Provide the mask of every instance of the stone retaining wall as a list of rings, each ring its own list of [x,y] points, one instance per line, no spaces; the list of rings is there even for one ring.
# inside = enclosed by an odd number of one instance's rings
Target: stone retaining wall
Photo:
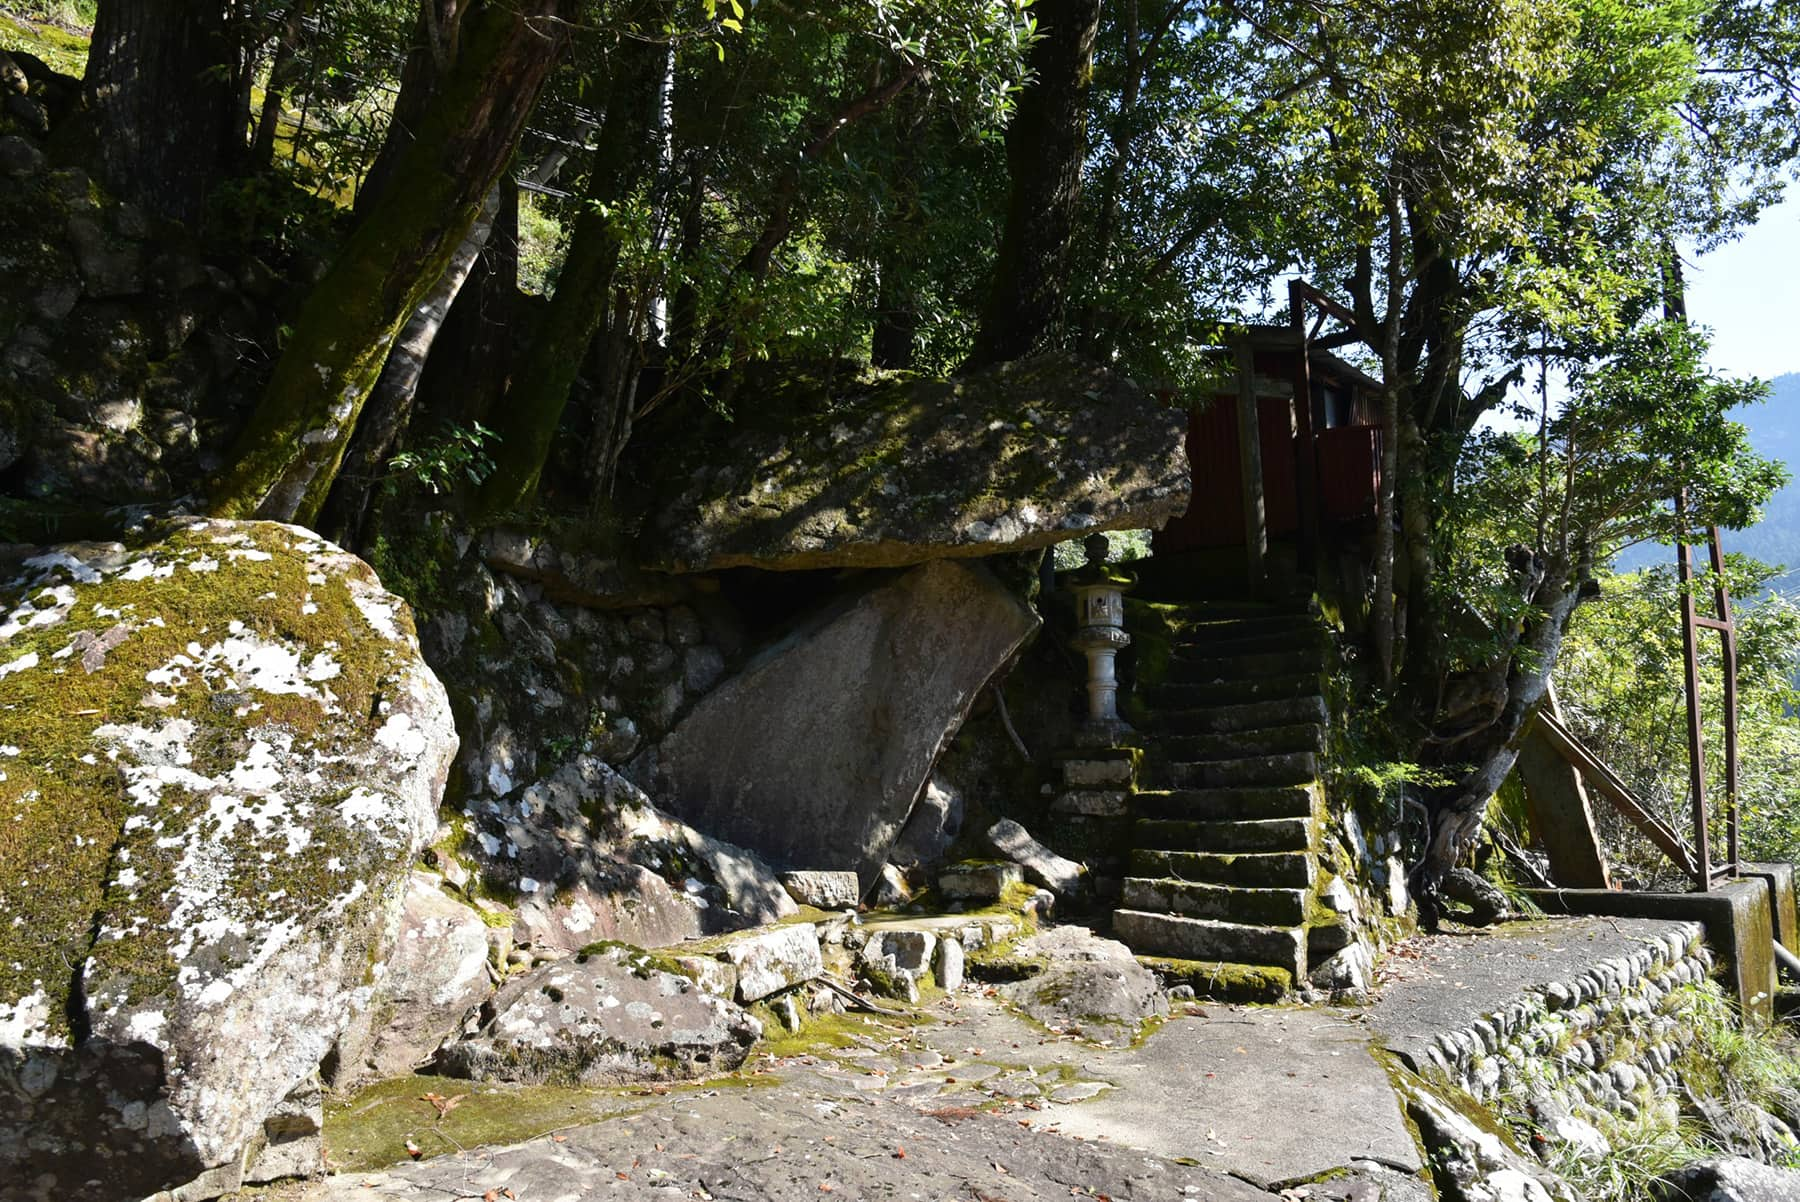
[[[1693,1036],[1668,998],[1680,987],[1707,981],[1715,964],[1699,923],[1675,923],[1663,934],[1627,954],[1600,960],[1577,977],[1530,988],[1504,1007],[1458,1029],[1442,1033],[1424,1050],[1420,1072],[1440,1072],[1480,1101],[1507,1112],[1527,1106],[1539,1118],[1563,1115],[1595,1117],[1601,1112],[1630,1121],[1650,1107],[1673,1110],[1679,1085],[1675,1064]]]

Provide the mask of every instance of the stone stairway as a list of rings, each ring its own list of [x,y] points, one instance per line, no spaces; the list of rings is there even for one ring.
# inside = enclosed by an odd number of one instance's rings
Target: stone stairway
[[[1156,967],[1218,997],[1269,998],[1286,992],[1303,979],[1308,967],[1307,928],[1325,815],[1318,770],[1327,717],[1320,686],[1325,638],[1319,618],[1301,606],[1199,604],[1160,608],[1173,639],[1163,679],[1143,693],[1150,713],[1138,791],[1133,798],[1133,845],[1113,932]]]

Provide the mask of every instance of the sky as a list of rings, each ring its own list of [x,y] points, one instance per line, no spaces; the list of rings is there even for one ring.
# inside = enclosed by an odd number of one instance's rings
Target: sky
[[[1734,376],[1755,375],[1765,379],[1800,370],[1800,334],[1794,323],[1800,312],[1800,187],[1790,187],[1788,199],[1767,213],[1739,240],[1697,260],[1688,270],[1687,295],[1690,319],[1713,329],[1710,360],[1721,373]]]

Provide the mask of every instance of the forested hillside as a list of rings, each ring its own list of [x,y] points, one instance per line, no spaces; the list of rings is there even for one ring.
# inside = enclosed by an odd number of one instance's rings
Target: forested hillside
[[[1724,532],[1725,548],[1785,569],[1769,586],[1793,594],[1800,591],[1800,483],[1791,482],[1771,496],[1763,507],[1761,519],[1748,529]],[[1790,373],[1774,378],[1767,400],[1738,410],[1731,416],[1749,428],[1751,443],[1759,453],[1785,464],[1791,476],[1800,477],[1800,373]],[[1618,558],[1618,570],[1630,571],[1660,563],[1673,563],[1673,550],[1655,543],[1631,548]]]

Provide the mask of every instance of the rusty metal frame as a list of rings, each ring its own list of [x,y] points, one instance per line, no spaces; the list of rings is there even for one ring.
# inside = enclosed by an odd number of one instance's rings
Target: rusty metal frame
[[[1724,570],[1724,561],[1718,526],[1709,526],[1707,540],[1713,587],[1714,615],[1703,615],[1697,612],[1692,550],[1688,540],[1688,500],[1685,488],[1674,499],[1678,530],[1676,551],[1680,592],[1688,724],[1690,800],[1695,831],[1694,864],[1690,871],[1696,892],[1709,892],[1716,877],[1740,875],[1737,656],[1736,626]],[[1724,684],[1724,716],[1727,837],[1727,862],[1717,868],[1712,865],[1709,838],[1709,815],[1705,776],[1705,750],[1699,692],[1698,632],[1703,628],[1721,634]]]

